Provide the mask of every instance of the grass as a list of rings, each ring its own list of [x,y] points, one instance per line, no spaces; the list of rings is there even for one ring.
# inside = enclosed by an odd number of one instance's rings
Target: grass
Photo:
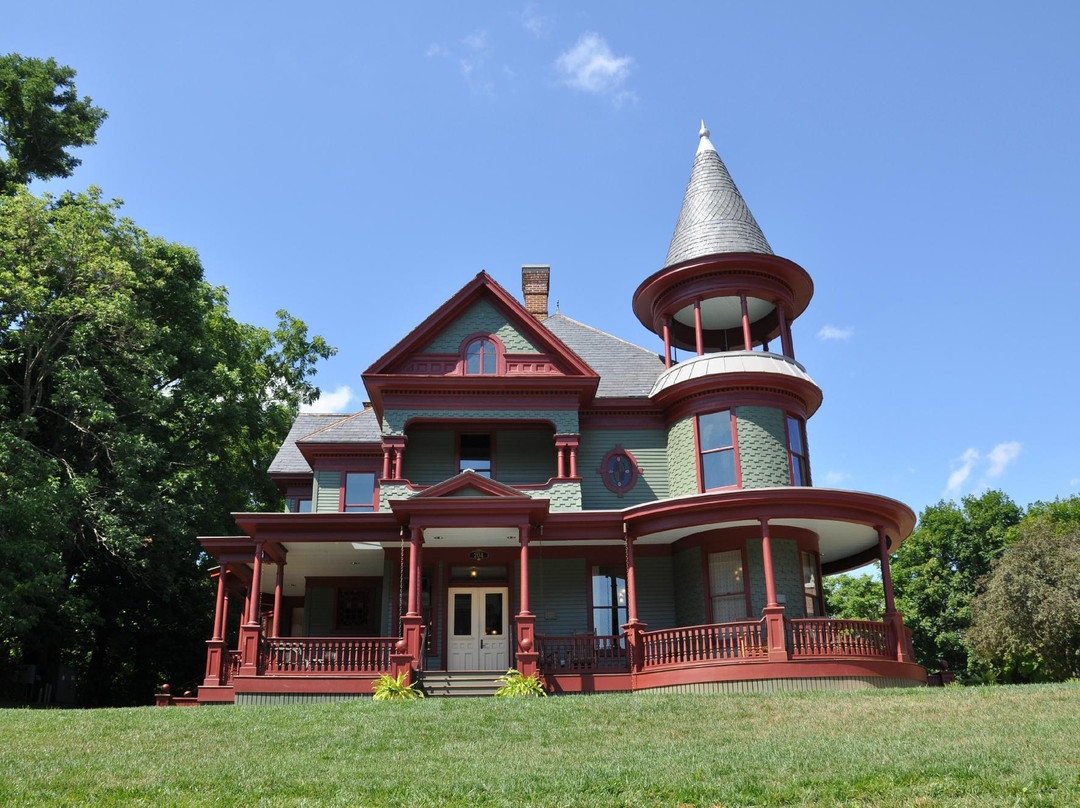
[[[1080,805],[1080,682],[1065,685],[726,696],[612,695],[539,699],[420,700],[413,702],[361,702],[273,707],[207,707],[195,709],[0,710],[0,805],[429,806],[1062,806]]]

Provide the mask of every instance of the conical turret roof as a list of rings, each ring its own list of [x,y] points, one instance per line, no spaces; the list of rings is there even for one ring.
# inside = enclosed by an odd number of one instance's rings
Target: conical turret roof
[[[709,131],[702,122],[699,144],[691,175],[665,263],[664,268],[692,259],[720,253],[756,253],[773,255],[772,250],[709,138]]]

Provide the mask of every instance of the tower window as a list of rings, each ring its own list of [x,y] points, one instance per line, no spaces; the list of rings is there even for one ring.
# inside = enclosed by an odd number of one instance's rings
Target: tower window
[[[735,486],[737,482],[734,440],[735,429],[731,409],[698,416],[698,438],[701,463],[703,487],[705,491]]]
[[[806,486],[811,485],[805,437],[805,426],[802,420],[788,415],[786,419],[788,446],[792,479],[792,485],[799,486]]]
[[[495,342],[488,338],[482,337],[473,340],[466,345],[465,352],[465,375],[495,375],[497,371],[497,350]]]

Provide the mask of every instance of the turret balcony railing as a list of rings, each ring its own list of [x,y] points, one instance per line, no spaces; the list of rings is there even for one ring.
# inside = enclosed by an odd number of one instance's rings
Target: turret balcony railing
[[[261,647],[259,674],[315,675],[322,674],[381,674],[390,672],[390,657],[398,638],[329,638],[304,637],[292,638],[265,639]]]

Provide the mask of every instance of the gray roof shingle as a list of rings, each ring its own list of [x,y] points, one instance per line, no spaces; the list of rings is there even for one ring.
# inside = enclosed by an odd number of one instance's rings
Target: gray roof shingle
[[[665,368],[663,361],[658,354],[586,325],[557,312],[543,321],[543,325],[600,375],[600,383],[596,394],[596,398],[647,398],[653,385]]]
[[[702,124],[701,139],[680,213],[670,245],[664,268],[692,259],[714,254],[740,252],[774,254],[732,179],[726,167],[708,138],[709,131]]]
[[[381,435],[379,425],[373,411],[369,408],[353,414],[299,413],[280,449],[268,469],[270,474],[309,474],[312,470],[296,445],[301,442],[322,443],[381,443]]]

